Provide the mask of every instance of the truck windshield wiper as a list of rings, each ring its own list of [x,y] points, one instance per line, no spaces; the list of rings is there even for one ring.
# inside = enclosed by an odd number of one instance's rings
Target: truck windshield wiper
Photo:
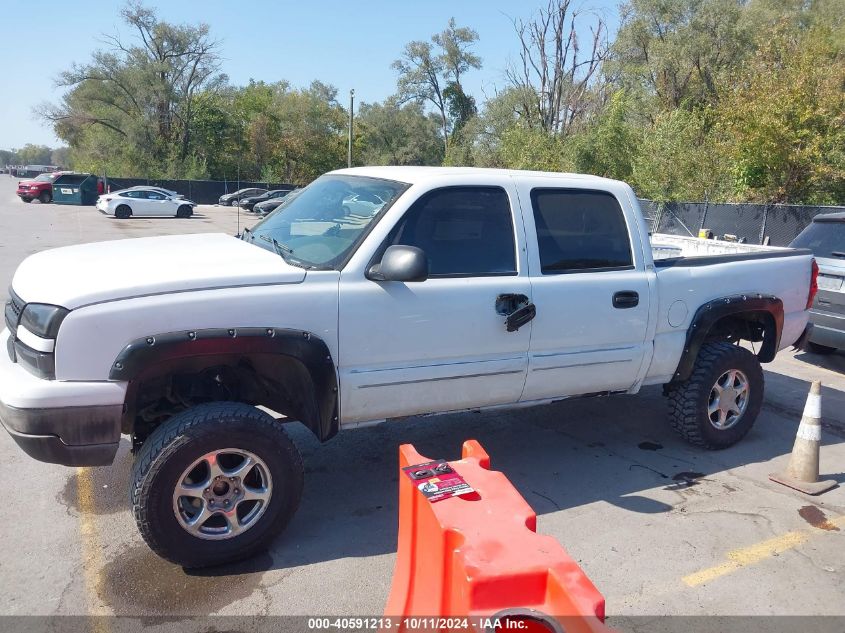
[[[841,251],[832,251],[830,254],[831,256],[839,258],[845,258],[845,252]]]
[[[244,227],[243,231],[242,232],[239,236],[241,240],[245,240],[245,238],[251,235],[252,235],[252,231],[248,228]]]
[[[259,238],[263,240],[272,244],[275,251],[282,257],[287,260],[286,254],[292,254],[293,250],[277,241],[275,238],[266,236],[264,235],[260,235]]]
[[[264,241],[271,243],[275,252],[287,263],[304,269],[310,269],[314,267],[312,266],[290,257],[294,250],[276,240],[275,238],[264,235],[257,236]]]

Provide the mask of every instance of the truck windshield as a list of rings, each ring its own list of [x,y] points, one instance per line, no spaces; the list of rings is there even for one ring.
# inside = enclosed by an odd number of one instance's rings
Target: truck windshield
[[[289,196],[277,209],[252,228],[247,237],[251,243],[278,253],[291,263],[309,268],[331,269],[340,266],[363,238],[374,223],[407,188],[407,184],[394,181],[358,176],[326,175],[319,178],[302,190],[294,197]]]
[[[794,239],[790,246],[794,248],[805,248],[811,250],[816,257],[841,259],[845,253],[845,221],[817,221],[812,223],[800,234]]]

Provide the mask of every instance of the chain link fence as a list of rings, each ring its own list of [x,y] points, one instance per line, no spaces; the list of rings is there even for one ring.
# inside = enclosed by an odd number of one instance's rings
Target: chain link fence
[[[701,229],[709,230],[714,237],[733,236],[738,240],[753,244],[769,244],[775,246],[787,246],[812,220],[817,215],[825,213],[845,212],[845,207],[826,206],[707,203],[658,203],[647,200],[640,200],[643,213],[650,222],[653,232],[698,236]]]

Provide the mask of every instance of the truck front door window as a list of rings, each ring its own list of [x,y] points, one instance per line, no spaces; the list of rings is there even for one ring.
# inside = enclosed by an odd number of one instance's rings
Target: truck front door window
[[[419,247],[429,258],[429,277],[466,277],[508,275],[517,275],[513,224],[507,193],[499,187],[449,187],[435,190],[426,194],[411,207],[391,234],[387,244],[398,244]]]

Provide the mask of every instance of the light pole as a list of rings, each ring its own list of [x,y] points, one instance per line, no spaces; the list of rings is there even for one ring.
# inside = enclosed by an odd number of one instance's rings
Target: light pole
[[[240,127],[239,125],[238,148],[237,177],[237,187],[236,191],[240,191],[240,176],[242,153],[243,134],[246,123],[243,118],[239,117]],[[240,199],[239,195],[236,199],[237,209],[236,213],[237,215],[237,233],[240,237]]]
[[[352,168],[352,150],[353,128],[354,97],[354,89],[350,89],[350,94],[349,118],[348,127],[348,153],[347,157],[348,167]]]

